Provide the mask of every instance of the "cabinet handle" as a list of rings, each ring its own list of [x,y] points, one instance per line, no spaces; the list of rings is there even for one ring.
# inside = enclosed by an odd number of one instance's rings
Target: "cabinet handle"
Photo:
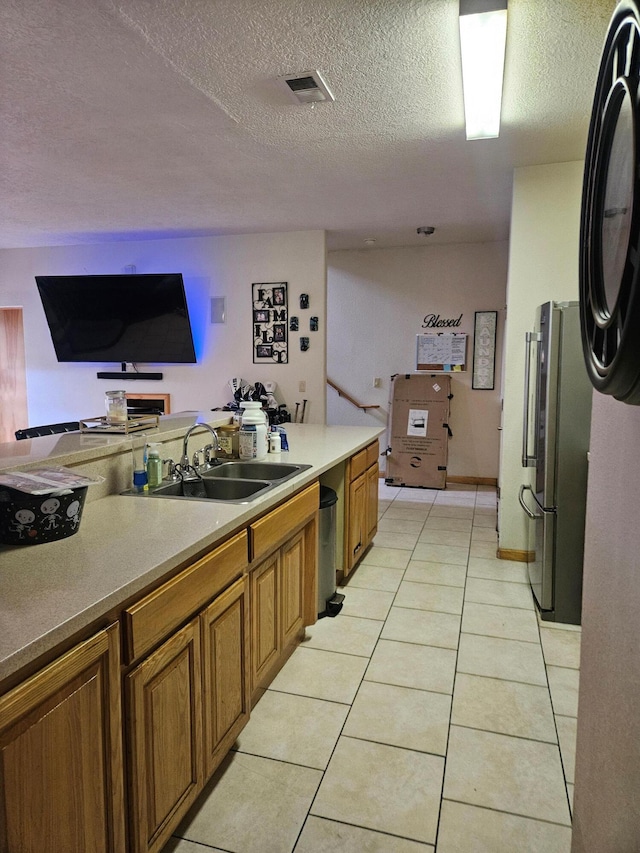
[[[362,546],[362,543],[360,542],[355,546],[354,550],[354,554],[355,554],[359,551]]]

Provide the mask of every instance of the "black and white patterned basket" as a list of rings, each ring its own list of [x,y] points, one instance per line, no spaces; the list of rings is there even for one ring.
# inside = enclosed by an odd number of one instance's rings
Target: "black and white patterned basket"
[[[86,486],[75,488],[64,494],[50,495],[31,495],[6,486],[0,486],[0,542],[11,545],[31,545],[54,541],[69,537],[77,532],[79,528],[87,490]]]

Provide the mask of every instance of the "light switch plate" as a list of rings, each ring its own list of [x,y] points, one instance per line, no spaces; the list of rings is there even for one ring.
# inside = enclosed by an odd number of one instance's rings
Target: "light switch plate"
[[[211,299],[211,318],[210,322],[214,324],[226,323],[226,297],[215,297]]]

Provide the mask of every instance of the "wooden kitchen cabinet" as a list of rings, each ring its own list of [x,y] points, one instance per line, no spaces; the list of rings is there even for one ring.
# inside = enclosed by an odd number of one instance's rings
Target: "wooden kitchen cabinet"
[[[366,475],[367,488],[366,509],[366,530],[367,542],[370,543],[376,535],[378,520],[378,503],[379,481],[379,467],[377,457],[375,461],[367,470]]]
[[[367,483],[366,474],[363,473],[354,480],[349,483],[348,494],[348,510],[349,514],[347,528],[348,558],[348,564],[349,571],[353,568],[363,554],[367,544]]]
[[[126,677],[131,780],[132,850],[139,851],[159,849],[169,837],[176,822],[195,799],[203,785],[202,716],[202,699],[199,619],[194,619],[147,658]]]
[[[251,572],[251,674],[252,692],[261,684],[277,662],[281,649],[279,603],[279,590],[281,577],[279,553],[276,553]]]
[[[316,621],[317,559],[317,516],[319,505],[319,487],[317,482],[250,526],[251,547],[255,565],[250,568],[251,674],[251,689],[254,702],[273,679],[303,634],[304,627]]]
[[[378,442],[376,441],[353,456],[346,465],[345,510],[345,546],[343,558],[345,576],[349,574],[357,564],[372,541],[377,531],[379,466],[378,465]]]
[[[248,720],[250,711],[249,632],[249,610],[248,579],[245,575],[217,599],[200,615],[202,646],[205,778],[210,777]]]
[[[280,551],[281,571],[281,593],[280,597],[281,609],[282,643],[283,647],[289,645],[299,635],[304,623],[304,573],[306,556],[305,551],[305,537],[302,532],[294,536]]]
[[[0,699],[0,852],[7,853],[41,853],[45,851],[94,851],[98,853],[126,853],[122,757],[119,660],[119,626],[114,624],[75,647]]]
[[[123,614],[127,628],[127,647],[132,655],[147,654],[126,676],[127,730],[130,759],[130,846],[133,853],[160,851],[250,717],[248,623],[247,534],[243,531],[187,568],[129,608]],[[157,647],[163,624],[166,640]]]
[[[304,602],[305,536],[301,531],[282,547],[251,572],[252,642],[252,694],[268,685],[282,665],[283,654],[301,635],[304,623]]]

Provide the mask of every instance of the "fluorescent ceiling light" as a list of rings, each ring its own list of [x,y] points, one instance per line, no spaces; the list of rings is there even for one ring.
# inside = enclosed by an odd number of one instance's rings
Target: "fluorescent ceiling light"
[[[464,102],[467,139],[496,138],[499,134],[506,41],[507,17],[507,0],[460,0],[460,14],[459,18]]]

